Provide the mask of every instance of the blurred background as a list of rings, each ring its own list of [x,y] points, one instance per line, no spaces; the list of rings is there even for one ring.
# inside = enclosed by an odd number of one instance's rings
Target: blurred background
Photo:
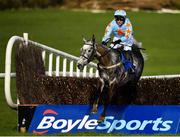
[[[21,36],[26,31],[29,35],[29,39],[69,53],[76,56],[79,56],[81,47],[83,42],[81,37],[84,36],[88,39],[90,39],[94,33],[99,44],[103,36],[106,26],[113,18],[114,9],[123,9],[127,10],[127,14],[131,21],[133,26],[135,37],[137,40],[142,42],[148,56],[148,59],[145,63],[143,75],[155,75],[176,74],[180,74],[180,24],[180,0],[105,0],[72,0],[74,1],[66,0],[0,0],[0,63],[1,61],[0,69],[0,73],[4,73],[5,59],[5,52],[7,43],[11,36],[16,35]],[[17,127],[17,116],[16,111],[9,109],[5,101],[4,94],[4,79],[0,79],[0,98],[1,102],[0,109],[0,135],[15,135]],[[16,84],[15,79],[12,82],[13,95],[16,100]],[[15,68],[13,63],[13,70],[15,73]]]
[[[99,9],[110,10],[119,8],[128,9],[134,9],[153,10],[161,10],[162,8],[175,9],[179,9],[180,7],[180,1],[178,0],[134,0],[109,0],[111,1],[103,0],[72,0],[74,1],[67,0],[37,0],[0,0],[0,8],[1,10],[10,9],[29,8],[41,8],[58,7],[70,9],[72,8],[91,9]]]

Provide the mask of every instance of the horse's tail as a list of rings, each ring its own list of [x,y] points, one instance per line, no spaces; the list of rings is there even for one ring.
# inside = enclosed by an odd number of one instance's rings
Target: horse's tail
[[[148,60],[148,54],[141,50],[142,51],[140,51],[143,57],[144,61]]]

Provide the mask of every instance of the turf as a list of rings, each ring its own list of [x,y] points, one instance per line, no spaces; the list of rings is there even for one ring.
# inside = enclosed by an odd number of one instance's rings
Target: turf
[[[79,50],[82,45],[82,35],[88,38],[95,34],[98,42],[101,42],[101,39],[104,33],[104,30],[106,26],[113,17],[113,11],[109,11],[105,13],[95,13],[79,11],[61,10],[56,9],[38,10],[40,9],[32,10],[28,10],[22,9],[24,10],[13,11],[15,10],[7,11],[0,11],[0,63],[1,61],[0,69],[0,73],[4,72],[4,65],[6,44],[11,36],[16,35],[22,36],[23,32],[29,33],[29,37],[30,39],[50,46],[77,56],[79,56]],[[180,73],[180,45],[179,47],[180,40],[179,36],[180,32],[180,14],[162,14],[143,12],[128,12],[128,15],[130,18],[134,27],[134,34],[137,39],[142,42],[148,56],[148,60],[145,62],[145,66],[144,70],[143,75],[172,74],[176,74]],[[17,135],[16,131],[17,123],[17,116],[16,111],[9,109],[5,101],[4,94],[4,81],[0,79],[0,111],[0,135]],[[12,89],[15,97],[16,90],[15,85],[15,79],[13,82]]]

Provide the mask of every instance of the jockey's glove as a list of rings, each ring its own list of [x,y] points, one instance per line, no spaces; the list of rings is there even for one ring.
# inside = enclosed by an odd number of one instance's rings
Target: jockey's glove
[[[101,44],[103,45],[107,45],[107,42],[103,41],[102,42]]]
[[[120,39],[119,40],[112,42],[116,45],[117,44],[121,44],[119,43],[122,42]]]

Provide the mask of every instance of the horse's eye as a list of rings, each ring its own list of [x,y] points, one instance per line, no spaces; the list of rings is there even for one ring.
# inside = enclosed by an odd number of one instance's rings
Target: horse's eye
[[[88,52],[91,52],[91,50],[88,50]]]

